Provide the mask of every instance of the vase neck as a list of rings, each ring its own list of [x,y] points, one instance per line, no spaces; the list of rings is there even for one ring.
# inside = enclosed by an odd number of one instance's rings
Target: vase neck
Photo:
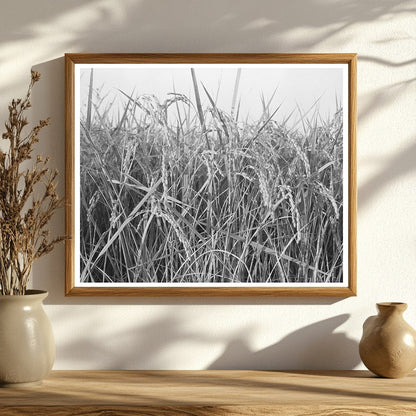
[[[48,295],[48,291],[36,290],[27,290],[25,295],[0,295],[0,302],[4,304],[5,303],[19,304],[38,303],[40,304]]]
[[[385,302],[381,303],[377,303],[377,308],[379,312],[379,315],[386,316],[386,317],[392,315],[398,315],[396,314],[402,315],[405,310],[407,309],[407,305],[406,303],[396,302]]]

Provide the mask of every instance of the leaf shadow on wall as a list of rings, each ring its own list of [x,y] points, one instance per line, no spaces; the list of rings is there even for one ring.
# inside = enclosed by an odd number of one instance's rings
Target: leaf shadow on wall
[[[378,173],[358,188],[358,194],[359,206],[366,206],[376,194],[381,192],[384,187],[388,186],[388,184],[401,178],[408,174],[412,173],[416,168],[415,162],[416,160],[416,136],[415,138],[415,142],[395,155],[383,164]]]
[[[319,49],[320,44],[337,35],[341,36],[339,42],[345,45],[352,35],[343,33],[351,27],[415,11],[409,0],[380,0],[376,2],[369,0],[341,2],[310,0],[306,3],[302,0],[263,0],[259,2],[240,0],[237,8],[234,1],[215,0],[208,2],[200,1],[176,0],[174,7],[166,7],[166,0],[155,0],[151,2],[128,0],[117,2],[102,0],[55,2],[48,0],[38,0],[35,7],[23,7],[17,2],[10,2],[0,16],[0,51],[3,44],[6,48],[4,54],[0,55],[0,63],[18,61],[21,66],[34,64],[33,60],[37,56],[59,56],[64,52],[207,52],[306,52]],[[0,96],[15,82],[8,79],[6,83],[0,85]]]
[[[342,332],[335,332],[336,328],[348,320],[350,314],[342,314],[312,324],[299,329],[291,333],[278,342],[272,345],[257,351],[253,351],[245,338],[236,338],[229,342],[222,355],[209,365],[207,369],[293,369],[316,370],[353,368],[361,362],[358,353],[358,343]]]
[[[169,352],[171,347],[190,342],[211,343],[214,339],[202,331],[190,330],[183,327],[183,322],[171,313],[167,313],[152,319],[147,319],[144,325],[139,324],[135,327],[124,328],[120,322],[112,322],[111,318],[105,323],[108,328],[102,327],[102,322],[91,313],[88,320],[80,320],[80,325],[76,328],[72,328],[70,342],[65,342],[65,337],[59,337],[57,345],[57,361],[67,365],[73,365],[68,363],[77,363],[78,368],[85,369],[112,369],[116,370],[131,369],[153,369],[163,367],[169,367],[169,363],[175,362]],[[72,317],[62,312],[55,316],[61,328],[65,321],[76,319],[71,312]],[[140,322],[139,315],[136,322]],[[72,324],[68,323],[67,328]]]
[[[358,204],[359,208],[364,207],[379,193],[390,183],[395,181],[415,171],[416,167],[415,163],[416,157],[416,137],[415,135],[414,142],[394,155],[384,162],[375,174],[358,188]],[[359,102],[358,121],[358,126],[369,121],[376,110],[379,111],[389,106],[394,102],[398,100],[401,95],[408,92],[410,87],[414,89],[416,80],[416,76],[389,85],[388,88],[384,87],[372,92],[371,95],[361,107]],[[406,67],[414,67],[416,59],[411,59],[401,62],[397,62],[387,59],[371,56],[363,56],[359,55],[358,60],[359,64],[368,62],[373,64],[384,65],[391,69]],[[386,138],[381,137],[381,140],[397,140],[397,137]],[[412,109],[404,108],[402,112],[412,111]],[[416,132],[410,131],[411,135]],[[359,137],[357,140],[359,145]]]
[[[309,0],[306,8],[304,0],[293,0],[289,2],[282,0],[263,0],[259,3],[248,0],[239,1],[237,8],[234,3],[215,0],[209,2],[181,0],[175,1],[175,7],[167,8],[164,0],[156,0],[151,2],[132,3],[125,6],[123,18],[116,19],[112,10],[97,3],[96,12],[97,23],[106,21],[107,25],[97,24],[94,31],[90,31],[91,25],[84,29],[86,33],[79,32],[79,39],[74,39],[74,43],[82,39],[81,50],[86,50],[132,52],[128,42],[133,38],[138,40],[138,48],[153,52],[175,51],[178,44],[187,51],[200,52],[237,50],[246,52],[259,50],[259,38],[266,44],[272,43],[275,51],[289,48],[293,52],[310,50],[322,41],[343,31],[350,26],[363,22],[371,22],[383,16],[414,11],[406,0],[379,0],[376,5],[370,0],[338,2],[336,6],[325,1]],[[319,28],[317,33],[301,36],[298,41],[292,34],[295,29],[303,29],[307,32]],[[182,31],[177,31],[179,24]],[[106,39],[105,45],[101,39]]]
[[[292,370],[337,369],[354,368],[360,361],[358,353],[358,343],[341,332],[334,331],[349,319],[350,314],[343,314],[308,325],[291,333],[279,341],[265,348],[255,351],[249,347],[250,335],[256,328],[250,327],[240,328],[237,334],[222,337],[202,330],[185,327],[182,318],[166,313],[141,325],[127,329],[110,321],[106,323],[111,328],[119,328],[109,336],[107,329],[94,324],[94,315],[88,322],[79,320],[80,327],[71,329],[72,339],[66,344],[63,337],[59,337],[57,348],[57,360],[63,365],[69,362],[76,362],[79,368],[122,369],[151,369],[163,367],[171,368],[172,364],[193,367],[194,363],[199,362],[202,350],[206,358],[213,355],[206,348],[211,345],[225,345],[224,351],[208,365],[204,369],[225,369]],[[63,311],[55,317],[61,322],[59,326],[69,328],[74,318]],[[178,357],[171,361],[174,354]],[[69,325],[63,325],[66,319]],[[199,348],[191,348],[197,344]]]
[[[379,0],[375,3],[370,0],[339,2],[335,5],[327,1],[309,0],[306,5],[302,0],[283,1],[264,0],[256,4],[249,0],[243,0],[238,3],[238,8],[233,1],[214,0],[210,2],[181,0],[175,1],[175,7],[166,7],[165,0],[155,0],[151,2],[139,2],[132,0],[116,3],[100,0],[89,0],[87,7],[84,0],[71,0],[71,2],[52,2],[48,0],[38,0],[35,8],[23,7],[17,3],[10,3],[0,18],[2,43],[19,40],[32,39],[41,33],[43,28],[59,23],[68,25],[68,21],[59,21],[66,17],[78,19],[76,26],[69,28],[64,26],[68,33],[63,39],[70,46],[89,49],[99,46],[113,52],[133,51],[128,41],[135,39],[137,48],[145,46],[152,49],[158,44],[165,49],[172,47],[171,42],[183,40],[177,44],[199,46],[198,50],[219,47],[227,49],[233,48],[258,50],[258,39],[269,40],[270,36],[279,43],[278,35],[284,35],[296,28],[319,28],[320,32],[318,37],[303,36],[299,42],[292,38],[296,50],[305,50],[321,40],[360,22],[370,22],[386,15],[405,13],[410,13],[414,11],[409,0]],[[19,17],[19,26],[17,31],[14,16]],[[198,37],[189,35],[198,32]],[[180,32],[174,28],[182,28]],[[212,36],[214,30],[217,36]]]

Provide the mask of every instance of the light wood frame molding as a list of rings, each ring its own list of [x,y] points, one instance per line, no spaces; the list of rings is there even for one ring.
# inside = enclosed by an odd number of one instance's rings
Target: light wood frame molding
[[[65,148],[66,155],[65,174],[65,207],[66,234],[71,237],[66,241],[65,255],[66,272],[65,292],[67,296],[219,296],[225,297],[244,296],[274,297],[279,296],[342,297],[355,296],[357,291],[356,218],[357,202],[356,157],[356,126],[357,114],[356,100],[357,84],[356,53],[294,54],[88,54],[67,53],[65,57],[65,118],[66,122],[65,131],[66,135]],[[76,167],[74,162],[75,142],[75,108],[74,104],[75,90],[75,65],[80,64],[112,64],[115,63],[190,63],[218,63],[295,64],[348,64],[348,70],[348,200],[348,286],[338,287],[300,287],[295,285],[274,287],[251,287],[247,286],[237,287],[148,287],[101,287],[97,286],[91,287],[77,286],[74,274],[75,261],[79,261],[75,252],[75,211],[74,206],[75,190],[74,171]]]

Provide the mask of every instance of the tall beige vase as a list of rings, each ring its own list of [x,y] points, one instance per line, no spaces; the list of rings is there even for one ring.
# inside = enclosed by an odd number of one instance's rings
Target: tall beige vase
[[[52,368],[55,357],[55,346],[51,324],[43,308],[42,301],[47,297],[48,293],[44,291],[34,290],[28,290],[25,295],[5,296],[0,296],[0,387],[9,387],[39,384],[49,373]]]
[[[363,328],[363,335],[359,345],[359,351],[361,359],[368,369],[377,375],[390,378],[400,378],[405,376],[411,372],[416,366],[416,331],[403,319],[403,313],[407,308],[407,304],[403,303],[377,303],[378,315],[369,317],[364,323]]]

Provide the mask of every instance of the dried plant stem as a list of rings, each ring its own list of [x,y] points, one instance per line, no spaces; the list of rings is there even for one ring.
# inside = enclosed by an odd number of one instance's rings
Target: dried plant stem
[[[52,217],[56,209],[61,206],[63,201],[57,195],[55,182],[58,172],[52,172],[48,166],[49,157],[43,158],[38,155],[32,167],[26,169],[22,166],[32,159],[33,148],[39,140],[38,136],[41,129],[49,124],[49,118],[41,121],[24,136],[24,128],[29,124],[24,112],[31,107],[30,99],[33,86],[41,78],[38,72],[32,71],[28,91],[24,99],[13,100],[9,106],[9,115],[8,120],[5,124],[6,131],[1,138],[9,142],[7,151],[0,151],[0,295],[25,295],[33,262],[40,257],[50,252],[58,242],[62,241],[66,237],[62,236],[53,239],[49,239],[49,232],[45,227]],[[34,193],[41,195],[34,199]]]

